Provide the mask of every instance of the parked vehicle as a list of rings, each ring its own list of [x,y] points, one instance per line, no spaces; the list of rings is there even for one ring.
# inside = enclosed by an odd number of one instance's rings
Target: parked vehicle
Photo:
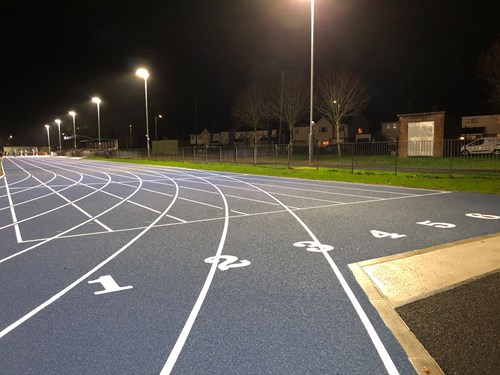
[[[500,155],[500,137],[483,137],[485,138],[480,138],[473,141],[466,145],[461,147],[461,155],[467,156],[473,154],[491,154]]]

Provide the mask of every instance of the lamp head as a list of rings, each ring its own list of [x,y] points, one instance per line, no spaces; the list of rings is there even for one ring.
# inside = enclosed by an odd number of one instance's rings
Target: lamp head
[[[149,73],[147,69],[143,68],[140,68],[136,71],[136,75],[144,79],[147,79],[149,77]]]
[[[67,113],[73,117],[77,116],[76,115],[76,112],[72,111],[70,111]]]
[[[57,125],[60,125],[61,124],[61,120],[59,119],[55,119],[55,123],[56,121]]]
[[[99,97],[94,97],[90,100],[95,103],[98,104],[102,101],[101,100]]]

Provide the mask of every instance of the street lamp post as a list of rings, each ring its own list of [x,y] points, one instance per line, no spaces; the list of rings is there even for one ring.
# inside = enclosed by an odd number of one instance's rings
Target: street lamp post
[[[136,75],[144,79],[145,95],[145,105],[146,125],[146,130],[147,146],[147,150],[148,160],[150,157],[149,133],[148,118],[148,110],[147,89],[147,80],[149,76],[149,72],[145,69],[141,68],[136,71]]]
[[[101,144],[100,125],[100,107],[101,99],[98,97],[94,97],[90,100],[95,103],[97,104],[97,110],[98,128],[98,147],[100,151],[101,149]]]
[[[59,143],[59,152],[63,151],[62,150],[61,137],[61,132],[60,127],[61,121],[60,119],[56,119],[55,122],[57,123],[58,127]]]
[[[158,140],[157,129],[157,119],[160,118],[161,120],[162,116],[160,113],[159,115],[155,116],[155,139]]]
[[[50,127],[47,123],[45,126],[47,133],[48,142],[49,156],[51,151],[50,138]]]
[[[76,139],[76,122],[75,118],[76,116],[76,112],[72,111],[68,111],[69,115],[72,116],[73,120],[73,135],[74,143],[75,157],[76,155],[77,142]]]
[[[129,149],[133,148],[132,147],[132,126],[133,125],[129,124]]]
[[[311,46],[310,79],[310,114],[309,119],[310,123],[309,140],[309,165],[312,166],[313,164],[313,88],[314,66],[314,0],[311,0]]]

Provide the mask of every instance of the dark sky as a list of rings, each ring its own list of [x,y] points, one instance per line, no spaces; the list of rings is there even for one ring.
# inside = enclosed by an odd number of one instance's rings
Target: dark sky
[[[49,123],[55,136],[57,127],[52,121],[59,116],[63,122],[62,129],[73,125],[68,110],[75,109],[80,132],[94,137],[97,132],[97,110],[90,97],[101,96],[101,132],[103,137],[114,137],[128,132],[128,126],[132,123],[135,139],[145,139],[144,82],[134,75],[140,65],[149,69],[150,136],[154,139],[154,115],[161,113],[164,117],[159,123],[159,136],[185,136],[194,130],[194,102],[198,107],[198,129],[227,130],[234,124],[230,114],[231,103],[236,93],[253,79],[265,77],[279,79],[282,69],[302,73],[308,80],[310,57],[310,4],[308,0],[69,0],[0,0],[0,147],[11,133],[18,143],[46,144],[46,133],[43,125]],[[315,37],[315,70],[317,78],[334,66],[352,70],[366,81],[371,99],[364,114],[374,128],[381,120],[393,121],[399,113],[444,110],[460,115],[480,114],[488,110],[483,88],[473,72],[478,55],[500,32],[498,0],[316,0]]]

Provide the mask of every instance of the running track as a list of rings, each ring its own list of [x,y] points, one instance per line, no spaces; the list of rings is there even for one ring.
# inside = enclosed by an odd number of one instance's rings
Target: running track
[[[500,197],[392,187],[243,175],[52,157],[7,157],[1,161],[5,175],[0,181],[0,370],[6,374],[391,374],[415,374],[405,354],[363,294],[347,266],[352,263],[500,231]]]

